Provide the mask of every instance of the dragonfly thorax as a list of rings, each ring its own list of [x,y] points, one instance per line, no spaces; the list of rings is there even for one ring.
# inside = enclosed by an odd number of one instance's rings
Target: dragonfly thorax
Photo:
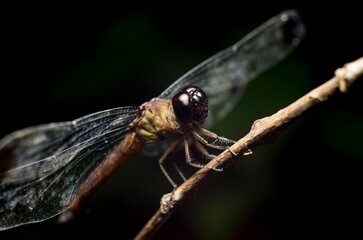
[[[136,133],[139,139],[145,143],[148,143],[173,137],[179,136],[183,134],[181,127],[173,110],[173,108],[170,100],[157,98],[150,101],[143,104],[140,108],[138,115],[133,122],[130,130]]]

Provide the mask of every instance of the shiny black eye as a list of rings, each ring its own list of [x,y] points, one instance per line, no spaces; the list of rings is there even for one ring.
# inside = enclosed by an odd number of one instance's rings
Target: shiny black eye
[[[208,115],[208,99],[206,94],[203,90],[198,87],[194,86],[190,86],[183,89],[173,97],[172,102],[173,108],[176,115],[179,120],[184,124],[188,124],[194,121],[195,123],[200,124],[204,122]]]

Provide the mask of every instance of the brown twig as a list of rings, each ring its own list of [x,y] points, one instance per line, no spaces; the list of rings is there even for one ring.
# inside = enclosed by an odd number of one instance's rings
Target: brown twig
[[[225,168],[233,163],[242,155],[252,154],[252,150],[261,145],[272,142],[281,133],[302,116],[310,109],[314,106],[327,100],[336,93],[341,92],[345,93],[353,82],[360,76],[363,75],[363,57],[345,65],[341,68],[337,69],[335,73],[335,77],[311,91],[293,103],[274,114],[268,117],[255,121],[249,133],[238,141],[231,147],[209,162],[208,166],[215,168]],[[221,173],[208,168],[203,168],[198,171],[171,193],[164,195],[161,200],[159,209],[138,234],[135,239],[148,239],[152,238],[166,220],[172,215],[175,210],[194,196],[202,186],[206,185],[211,179]]]

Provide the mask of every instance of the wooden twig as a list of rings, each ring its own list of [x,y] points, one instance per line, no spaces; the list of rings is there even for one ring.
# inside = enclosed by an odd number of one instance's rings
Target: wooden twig
[[[270,116],[258,120],[254,122],[249,133],[234,144],[230,149],[223,152],[218,156],[209,162],[208,166],[214,168],[226,168],[236,161],[241,156],[251,154],[253,149],[261,145],[273,142],[277,137],[293,123],[305,114],[310,109],[316,105],[325,101],[335,94],[339,92],[345,93],[351,85],[359,76],[363,75],[363,57],[345,65],[341,68],[337,69],[333,78],[325,83],[314,89],[285,108]],[[163,224],[173,213],[176,209],[189,200],[198,192],[201,187],[205,185],[213,178],[221,173],[208,168],[203,168],[198,171],[171,193],[165,194],[161,200],[159,209],[138,234],[134,239],[151,239]]]

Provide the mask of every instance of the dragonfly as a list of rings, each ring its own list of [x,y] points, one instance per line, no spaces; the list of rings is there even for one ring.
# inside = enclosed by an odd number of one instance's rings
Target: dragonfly
[[[90,114],[71,121],[45,124],[18,130],[0,139],[0,231],[21,225],[42,221],[78,208],[100,184],[128,159],[143,148],[159,143],[164,151],[159,160],[160,169],[175,188],[176,185],[163,166],[164,161],[179,149],[184,148],[186,163],[197,168],[204,168],[207,166],[197,158],[207,160],[215,156],[209,153],[211,149],[227,149],[235,142],[205,129],[226,116],[239,100],[248,82],[283,59],[298,46],[305,34],[305,28],[299,15],[295,10],[287,10],[270,19],[233,45],[207,59],[180,77],[158,96],[139,106],[119,107]],[[221,171],[217,168],[212,170]]]

